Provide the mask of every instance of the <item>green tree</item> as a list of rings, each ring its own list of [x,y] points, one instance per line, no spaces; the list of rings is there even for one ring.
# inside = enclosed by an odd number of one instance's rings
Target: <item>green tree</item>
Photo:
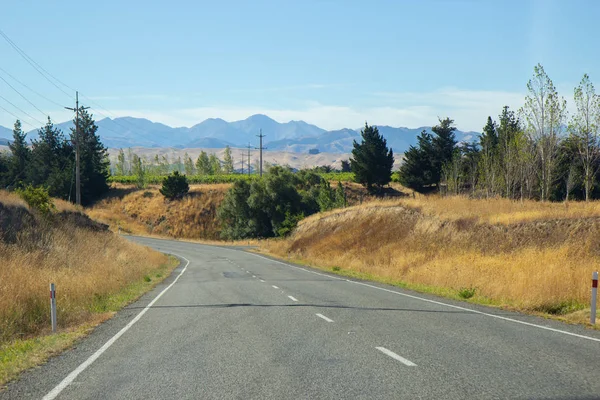
[[[146,178],[147,173],[146,171],[147,167],[143,161],[138,155],[134,153],[132,163],[132,172],[136,179],[136,186],[141,189],[146,188],[147,184],[147,176]]]
[[[174,200],[183,198],[183,196],[189,192],[189,185],[186,176],[179,173],[179,171],[174,171],[173,173],[163,179],[162,188],[158,191],[166,198],[170,200]]]
[[[21,123],[18,119],[14,124],[13,135],[13,141],[9,143],[9,149],[12,154],[7,173],[9,184],[12,185],[26,179],[26,172],[31,155],[31,151],[27,145],[26,140],[26,134],[22,129]]]
[[[206,152],[202,150],[196,162],[196,166],[197,172],[200,175],[210,175],[211,173],[211,167],[210,160]]]
[[[224,153],[224,157],[223,168],[225,174],[232,174],[234,170],[234,165],[230,146],[226,146]]]
[[[322,180],[321,184],[320,184],[318,193],[317,202],[318,202],[320,211],[327,211],[335,208],[336,204],[335,192],[332,189],[328,181]]]
[[[185,174],[188,176],[194,175],[194,164],[191,158],[188,154],[187,151],[184,156],[184,164]]]
[[[30,166],[27,169],[27,183],[31,183],[34,186],[43,186],[47,188],[50,196],[66,199],[70,196],[74,199],[74,188],[72,184],[74,175],[74,150],[71,142],[67,141],[64,135],[60,129],[54,127],[52,122],[49,117],[46,125],[38,131],[38,139],[33,140],[32,145]]]
[[[211,154],[209,157],[210,173],[212,175],[219,175],[222,173],[221,164],[220,160],[219,160],[215,154]]]
[[[481,184],[484,188],[486,193],[486,197],[494,196],[496,193],[496,187],[498,163],[498,142],[497,125],[489,115],[487,122],[483,129],[483,133],[479,136],[479,143],[481,151],[479,171]]]
[[[370,193],[381,192],[383,186],[387,184],[391,181],[391,173],[394,161],[393,151],[388,149],[386,140],[379,132],[377,127],[370,126],[365,122],[365,127],[361,132],[362,140],[360,144],[355,141],[353,143],[352,158],[350,158],[351,168],[355,175],[356,181],[364,185]]]
[[[351,166],[349,161],[347,160],[341,160],[341,172],[351,172]]]
[[[117,158],[117,162],[115,168],[116,175],[120,175],[121,176],[125,175],[126,171],[126,166],[125,155],[123,149],[120,149]]]
[[[447,118],[443,119],[439,119],[439,124],[431,128],[434,134],[432,137],[433,152],[432,169],[432,181],[435,183],[439,183],[441,177],[442,167],[446,164],[451,163],[456,149],[457,142],[455,136],[456,127],[453,126],[454,122],[451,118]]]
[[[434,157],[434,153],[433,136],[426,131],[424,129],[417,138],[417,146],[410,146],[404,155],[404,161],[400,168],[399,175],[400,182],[405,186],[417,191],[422,191],[425,187],[436,183],[434,176],[434,167],[433,163]]]
[[[108,151],[101,142],[97,132],[98,128],[94,120],[92,115],[82,108],[79,112],[80,163],[81,196],[82,202],[85,205],[90,203],[109,190],[108,182],[109,170]],[[71,139],[75,142],[75,129],[71,127]]]
[[[346,193],[344,187],[341,182],[342,181],[338,181],[338,183],[335,194],[335,207],[338,208],[342,208],[347,206],[347,198]]]

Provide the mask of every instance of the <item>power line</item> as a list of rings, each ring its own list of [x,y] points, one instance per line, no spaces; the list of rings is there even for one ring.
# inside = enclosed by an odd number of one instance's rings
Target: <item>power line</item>
[[[2,96],[0,94],[0,98],[2,99],[11,105],[22,113],[26,115],[33,120],[41,124],[42,126],[45,125],[45,124],[21,109],[11,102]]]
[[[19,80],[11,74],[2,68],[0,66],[0,71],[4,72],[7,75],[15,81],[30,91],[49,102],[50,102],[62,108],[63,106],[64,105],[60,104],[53,100],[45,96],[33,89],[28,86]]]
[[[26,121],[22,120],[22,118],[18,117],[18,116],[0,105],[0,109],[1,109],[8,113],[17,119],[17,120],[22,121],[22,123],[26,124],[30,126],[35,129],[37,129],[36,126],[35,126],[31,124]]]
[[[40,109],[22,94],[7,81],[1,75],[0,78],[3,81],[20,96],[31,105],[38,111],[44,115],[44,116],[48,116],[49,115]]]
[[[52,77],[56,81],[73,91],[74,90],[54,76],[47,71],[36,62],[30,57],[22,50],[0,29],[0,34],[13,48],[26,61],[39,73],[54,86],[59,90],[70,98],[72,98],[72,94],[70,94],[63,89],[48,77]]]

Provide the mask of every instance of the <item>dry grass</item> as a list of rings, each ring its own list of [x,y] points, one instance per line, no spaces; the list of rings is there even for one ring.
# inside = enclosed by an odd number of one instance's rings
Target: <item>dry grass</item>
[[[171,202],[165,199],[159,192],[158,187],[153,187],[143,190],[135,190],[130,187],[119,185],[112,188],[113,195],[100,202],[86,211],[89,216],[94,219],[110,225],[111,229],[116,231],[118,225],[125,232],[140,235],[149,235],[182,238],[215,240],[220,238],[220,227],[216,218],[217,208],[223,200],[226,192],[231,184],[214,184],[212,185],[191,185],[189,194],[181,200]]]
[[[48,221],[29,212],[14,195],[0,191],[0,284],[0,343],[46,333],[49,329],[49,283],[54,282],[57,288],[58,320],[61,329],[78,326],[95,319],[97,315],[113,311],[111,297],[129,285],[139,281],[146,275],[167,263],[168,257],[150,249],[129,242],[76,213],[63,213]],[[22,222],[16,235],[7,235],[17,222]]]
[[[428,197],[390,201],[377,201],[313,216],[302,221],[292,237],[286,240],[270,241],[263,245],[263,249],[275,255],[288,256],[327,268],[340,267],[348,273],[364,274],[393,282],[403,282],[413,286],[450,289],[457,297],[460,288],[476,288],[474,300],[518,309],[556,314],[571,314],[571,320],[584,321],[590,310],[580,310],[588,305],[591,272],[600,268],[600,202],[563,204],[530,202],[517,203],[506,200],[471,200],[464,198],[446,198]]]

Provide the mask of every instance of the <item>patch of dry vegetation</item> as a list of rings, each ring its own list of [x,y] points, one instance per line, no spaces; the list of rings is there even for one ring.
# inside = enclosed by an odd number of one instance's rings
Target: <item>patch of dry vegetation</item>
[[[49,302],[49,283],[54,282],[57,288],[58,321],[60,329],[68,329],[99,320],[99,315],[109,316],[115,307],[113,296],[121,295],[124,288],[141,281],[148,274],[168,265],[168,257],[150,249],[131,243],[107,230],[105,226],[97,223],[65,204],[57,204],[58,211],[47,219],[30,210],[14,195],[0,191],[0,344],[19,339],[47,333],[50,327]]]
[[[346,272],[378,277],[391,282],[402,282],[422,287],[449,288],[455,293],[465,288],[475,288],[475,300],[519,309],[557,314],[570,314],[576,320],[584,322],[589,301],[590,272],[600,268],[600,202],[560,204],[528,201],[520,203],[502,199],[486,200],[470,200],[466,198],[421,197],[390,201],[373,201],[362,205],[315,215],[302,221],[290,239],[266,242],[263,249],[276,255],[288,256],[327,268],[340,268]]]
[[[215,240],[220,238],[220,227],[216,217],[217,210],[231,184],[214,184],[210,185],[190,185],[190,191],[182,200],[168,201],[159,192],[158,187],[153,187],[143,190],[137,190],[121,185],[111,188],[113,195],[99,202],[86,212],[92,218],[107,224],[115,231],[118,225],[125,232],[140,235],[151,235],[173,237],[178,238]]]

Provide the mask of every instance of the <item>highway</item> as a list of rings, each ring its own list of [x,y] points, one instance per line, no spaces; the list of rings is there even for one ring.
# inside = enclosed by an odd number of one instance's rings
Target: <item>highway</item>
[[[72,350],[53,358],[44,366],[29,371],[0,394],[0,399],[380,399],[600,399],[600,332],[536,317],[439,298],[380,284],[352,280],[256,255],[240,249],[147,238],[130,237],[134,241],[180,257],[181,265],[163,283],[98,328]]]

